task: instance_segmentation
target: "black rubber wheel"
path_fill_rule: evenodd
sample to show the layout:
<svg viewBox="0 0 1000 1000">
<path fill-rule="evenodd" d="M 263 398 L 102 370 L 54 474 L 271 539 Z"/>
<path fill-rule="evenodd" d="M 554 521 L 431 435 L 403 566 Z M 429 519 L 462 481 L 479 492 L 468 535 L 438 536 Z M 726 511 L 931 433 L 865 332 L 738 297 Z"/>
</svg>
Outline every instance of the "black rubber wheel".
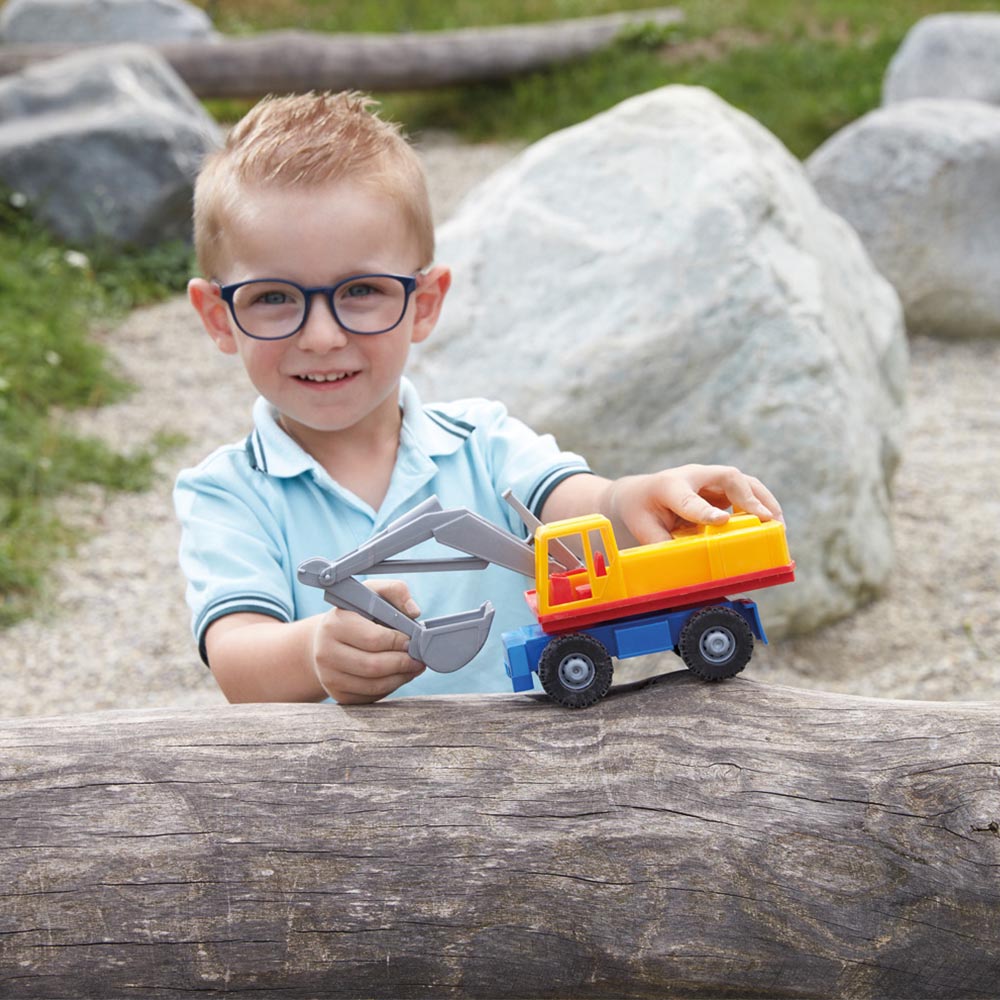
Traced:
<svg viewBox="0 0 1000 1000">
<path fill-rule="evenodd" d="M 607 649 L 600 641 L 584 634 L 574 633 L 553 638 L 543 651 L 539 659 L 538 672 L 543 689 L 558 704 L 571 708 L 587 708 L 605 696 L 611 685 L 613 674 L 613 663 Z"/>
<path fill-rule="evenodd" d="M 717 606 L 703 609 L 693 613 L 681 631 L 678 646 L 678 652 L 684 663 L 693 673 L 705 680 L 714 681 L 732 677 L 742 671 L 751 658 L 754 644 L 754 637 L 746 621 L 738 612 L 726 607 Z"/>
</svg>

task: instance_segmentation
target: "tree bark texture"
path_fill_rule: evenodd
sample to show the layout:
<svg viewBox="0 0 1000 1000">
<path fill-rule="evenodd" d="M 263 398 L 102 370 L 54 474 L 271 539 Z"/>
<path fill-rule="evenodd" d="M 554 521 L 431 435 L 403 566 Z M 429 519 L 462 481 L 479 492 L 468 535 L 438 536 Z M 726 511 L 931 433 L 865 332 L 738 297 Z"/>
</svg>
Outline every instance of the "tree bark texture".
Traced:
<svg viewBox="0 0 1000 1000">
<path fill-rule="evenodd" d="M 379 90 L 411 90 L 506 78 L 586 56 L 610 44 L 624 28 L 646 24 L 669 25 L 683 20 L 683 14 L 674 7 L 544 23 L 435 32 L 329 35 L 299 31 L 284 31 L 249 37 L 164 43 L 156 46 L 199 98 L 259 98 L 264 94 L 344 89 Z M 62 45 L 0 46 L 0 75 L 16 72 L 33 63 L 79 50 L 77 46 Z"/>
<path fill-rule="evenodd" d="M 400 699 L 360 708 L 289 705 L 128 712 L 0 721 L 0 997 L 344 997 L 637 998 L 709 997 L 968 998 L 1000 995 L 1000 706 L 867 700 L 773 687 L 741 679 L 710 685 L 680 673 L 614 691 L 586 712 L 560 709 L 541 696 Z"/>
</svg>

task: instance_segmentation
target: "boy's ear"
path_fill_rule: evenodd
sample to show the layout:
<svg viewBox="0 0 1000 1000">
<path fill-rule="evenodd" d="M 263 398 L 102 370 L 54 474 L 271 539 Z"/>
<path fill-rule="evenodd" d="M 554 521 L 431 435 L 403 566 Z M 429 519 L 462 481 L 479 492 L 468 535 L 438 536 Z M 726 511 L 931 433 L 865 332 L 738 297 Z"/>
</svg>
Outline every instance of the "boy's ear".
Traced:
<svg viewBox="0 0 1000 1000">
<path fill-rule="evenodd" d="M 415 303 L 415 317 L 411 342 L 420 343 L 430 335 L 439 317 L 445 297 L 451 285 L 452 278 L 450 269 L 443 266 L 433 267 L 426 275 L 418 279 L 419 283 L 414 295 Z"/>
<path fill-rule="evenodd" d="M 237 353 L 237 344 L 229 323 L 229 312 L 226 303 L 222 301 L 219 286 L 202 278 L 195 278 L 190 280 L 187 287 L 189 300 L 200 318 L 205 329 L 221 352 L 228 354 Z"/>
</svg>

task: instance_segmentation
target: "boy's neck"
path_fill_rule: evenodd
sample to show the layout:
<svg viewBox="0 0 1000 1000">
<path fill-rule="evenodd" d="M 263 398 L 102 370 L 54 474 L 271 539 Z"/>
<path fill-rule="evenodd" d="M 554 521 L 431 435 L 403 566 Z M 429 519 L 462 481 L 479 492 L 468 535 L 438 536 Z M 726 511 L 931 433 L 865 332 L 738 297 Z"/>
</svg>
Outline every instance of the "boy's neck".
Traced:
<svg viewBox="0 0 1000 1000">
<path fill-rule="evenodd" d="M 391 418 L 372 425 L 360 426 L 337 432 L 317 432 L 295 425 L 282 416 L 277 421 L 282 429 L 319 463 L 338 484 L 353 493 L 377 511 L 387 494 L 398 452 L 402 422 L 402 408 L 395 406 Z"/>
</svg>

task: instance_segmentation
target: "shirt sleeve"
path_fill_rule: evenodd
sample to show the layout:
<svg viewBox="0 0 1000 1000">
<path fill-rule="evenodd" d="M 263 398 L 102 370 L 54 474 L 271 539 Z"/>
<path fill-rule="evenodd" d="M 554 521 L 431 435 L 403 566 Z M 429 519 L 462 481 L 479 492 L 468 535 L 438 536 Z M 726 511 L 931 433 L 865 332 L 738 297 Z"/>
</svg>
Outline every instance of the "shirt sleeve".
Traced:
<svg viewBox="0 0 1000 1000">
<path fill-rule="evenodd" d="M 237 612 L 251 612 L 269 615 L 284 622 L 294 620 L 292 587 L 287 568 L 288 558 L 279 526 L 265 499 L 247 481 L 251 471 L 241 475 L 224 453 L 180 474 L 174 488 L 174 504 L 181 526 L 179 562 L 187 580 L 186 599 L 192 613 L 192 628 L 202 659 L 208 663 L 204 636 L 209 625 L 220 617 Z"/>
</svg>

